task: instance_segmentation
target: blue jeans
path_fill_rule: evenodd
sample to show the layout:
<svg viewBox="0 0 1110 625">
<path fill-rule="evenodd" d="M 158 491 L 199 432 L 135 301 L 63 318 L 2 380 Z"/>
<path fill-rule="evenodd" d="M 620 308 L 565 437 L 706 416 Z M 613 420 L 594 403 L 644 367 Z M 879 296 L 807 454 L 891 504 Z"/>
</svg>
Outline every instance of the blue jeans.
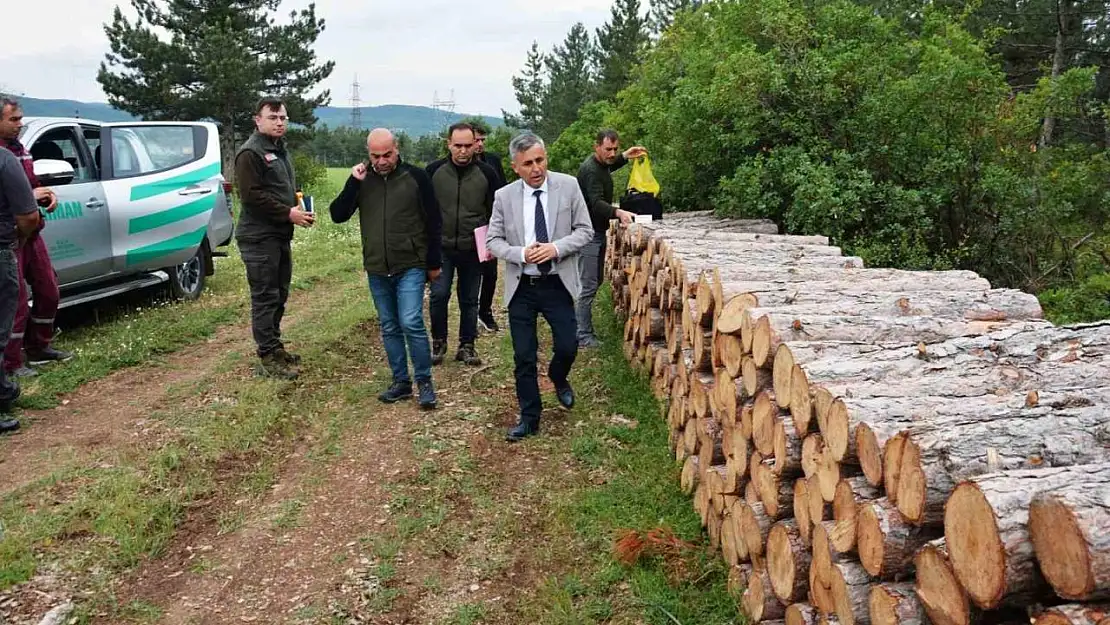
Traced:
<svg viewBox="0 0 1110 625">
<path fill-rule="evenodd" d="M 379 317 L 382 338 L 394 382 L 411 383 L 408 367 L 408 355 L 412 358 L 415 379 L 419 382 L 431 381 L 431 349 L 423 318 L 423 302 L 426 273 L 423 268 L 414 268 L 392 276 L 368 276 L 369 288 Z M 406 355 L 406 339 L 409 351 Z"/>
</svg>

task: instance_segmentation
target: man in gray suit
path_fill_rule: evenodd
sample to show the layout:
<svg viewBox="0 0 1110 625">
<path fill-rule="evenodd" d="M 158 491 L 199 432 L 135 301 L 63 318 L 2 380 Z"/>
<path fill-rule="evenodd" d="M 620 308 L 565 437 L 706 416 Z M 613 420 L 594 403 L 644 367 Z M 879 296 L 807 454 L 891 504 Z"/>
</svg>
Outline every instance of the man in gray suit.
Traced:
<svg viewBox="0 0 1110 625">
<path fill-rule="evenodd" d="M 574 305 L 579 294 L 578 253 L 593 238 L 593 228 L 588 209 L 576 179 L 568 175 L 547 171 L 547 154 L 543 141 L 534 134 L 524 133 L 510 141 L 511 166 L 520 179 L 496 191 L 487 237 L 487 250 L 507 263 L 504 275 L 504 298 L 508 307 L 510 331 L 514 348 L 516 391 L 520 408 L 519 423 L 508 432 L 507 440 L 514 442 L 538 433 L 542 405 L 537 376 L 537 315 L 542 314 L 551 328 L 554 348 L 548 371 L 560 404 L 569 409 L 574 404 L 574 393 L 567 378 L 577 354 L 577 325 Z"/>
</svg>

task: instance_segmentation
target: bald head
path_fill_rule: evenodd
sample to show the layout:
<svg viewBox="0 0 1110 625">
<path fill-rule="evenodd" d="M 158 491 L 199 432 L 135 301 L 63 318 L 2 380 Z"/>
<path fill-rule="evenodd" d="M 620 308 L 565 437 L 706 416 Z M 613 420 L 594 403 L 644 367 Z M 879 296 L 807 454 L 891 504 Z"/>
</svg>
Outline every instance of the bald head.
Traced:
<svg viewBox="0 0 1110 625">
<path fill-rule="evenodd" d="M 396 137 L 386 128 L 376 128 L 369 133 L 367 139 L 367 148 L 372 167 L 378 174 L 383 175 L 391 173 L 397 166 L 399 159 Z"/>
</svg>

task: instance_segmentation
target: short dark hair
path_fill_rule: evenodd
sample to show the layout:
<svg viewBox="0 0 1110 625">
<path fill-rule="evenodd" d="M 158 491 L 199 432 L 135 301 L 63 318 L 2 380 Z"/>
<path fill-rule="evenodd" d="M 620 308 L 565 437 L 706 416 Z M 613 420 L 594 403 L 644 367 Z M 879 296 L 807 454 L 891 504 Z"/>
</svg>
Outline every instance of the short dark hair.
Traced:
<svg viewBox="0 0 1110 625">
<path fill-rule="evenodd" d="M 595 138 L 595 144 L 600 145 L 605 142 L 606 139 L 615 142 L 619 141 L 619 135 L 615 130 L 609 129 L 603 129 L 598 132 Z"/>
<path fill-rule="evenodd" d="M 489 125 L 483 120 L 475 120 L 470 122 L 476 134 L 480 134 L 484 136 L 491 134 L 491 129 Z"/>
<path fill-rule="evenodd" d="M 454 132 L 459 131 L 464 131 L 469 130 L 473 134 L 477 134 L 473 125 L 469 123 L 465 122 L 458 122 L 452 125 L 448 128 L 447 137 L 449 141 Z"/>
<path fill-rule="evenodd" d="M 266 109 L 268 109 L 276 111 L 285 106 L 284 100 L 281 98 L 273 96 L 268 96 L 260 99 L 255 108 L 255 115 L 259 115 Z"/>
</svg>

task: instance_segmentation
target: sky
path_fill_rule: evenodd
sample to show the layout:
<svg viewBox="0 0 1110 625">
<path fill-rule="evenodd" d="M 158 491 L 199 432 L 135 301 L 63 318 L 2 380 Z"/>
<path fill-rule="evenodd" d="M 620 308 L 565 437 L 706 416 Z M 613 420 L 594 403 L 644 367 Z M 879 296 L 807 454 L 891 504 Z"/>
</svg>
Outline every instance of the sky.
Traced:
<svg viewBox="0 0 1110 625">
<path fill-rule="evenodd" d="M 317 57 L 336 61 L 335 70 L 320 87 L 331 90 L 331 106 L 350 106 L 351 85 L 357 73 L 362 105 L 405 104 L 431 106 L 434 98 L 449 100 L 454 89 L 455 112 L 500 116 L 501 110 L 518 111 L 510 78 L 521 71 L 533 39 L 546 51 L 561 41 L 574 23 L 581 20 L 592 32 L 607 20 L 611 0 L 554 0 L 547 3 L 524 0 L 481 0 L 473 3 L 448 0 L 367 1 L 363 0 L 316 0 L 317 15 L 326 20 L 326 28 L 317 41 Z M 102 25 L 110 21 L 117 3 L 130 15 L 130 0 L 18 0 L 17 10 L 5 9 L 6 17 L 15 17 L 19 24 L 5 29 L 5 45 L 0 48 L 0 88 L 29 97 L 103 102 L 107 98 L 94 78 L 109 46 Z M 310 0 L 285 0 L 279 10 L 280 21 L 292 10 L 307 6 Z"/>
</svg>

